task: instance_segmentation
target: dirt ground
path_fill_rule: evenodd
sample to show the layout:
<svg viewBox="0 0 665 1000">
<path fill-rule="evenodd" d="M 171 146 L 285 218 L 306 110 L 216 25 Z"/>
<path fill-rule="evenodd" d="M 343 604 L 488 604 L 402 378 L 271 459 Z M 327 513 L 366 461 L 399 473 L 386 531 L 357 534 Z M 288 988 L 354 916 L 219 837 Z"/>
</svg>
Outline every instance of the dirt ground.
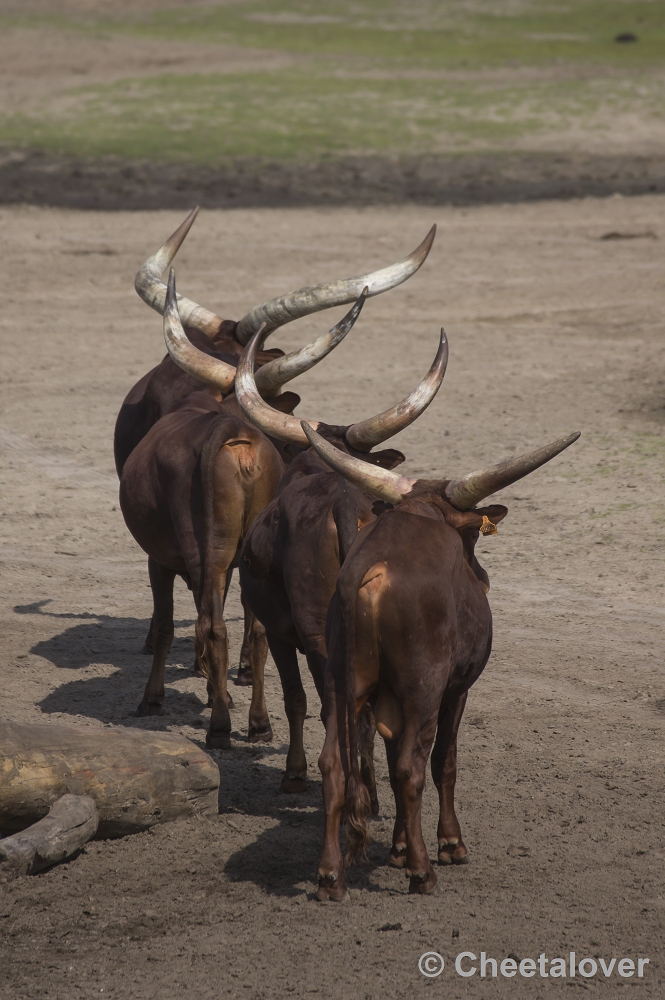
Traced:
<svg viewBox="0 0 665 1000">
<path fill-rule="evenodd" d="M 249 692 L 235 687 L 233 748 L 214 755 L 221 772 L 220 815 L 215 821 L 177 823 L 122 840 L 92 843 L 72 862 L 6 887 L 0 896 L 0 997 L 4 1000 L 83 997 L 150 998 L 410 997 L 529 998 L 571 995 L 570 985 L 610 997 L 664 995 L 662 944 L 665 921 L 663 600 L 665 523 L 663 508 L 665 395 L 662 241 L 665 237 L 665 196 L 473 207 L 205 211 L 177 261 L 178 288 L 224 316 L 237 317 L 260 300 L 312 281 L 362 272 L 400 258 L 438 221 L 438 241 L 424 269 L 402 288 L 368 302 L 356 329 L 328 360 L 297 383 L 303 414 L 338 422 L 374 413 L 410 390 L 429 365 L 444 323 L 452 354 L 443 389 L 425 416 L 394 441 L 407 455 L 406 474 L 456 475 L 580 428 L 582 439 L 559 459 L 499 496 L 510 510 L 498 536 L 481 539 L 477 551 L 491 578 L 496 645 L 486 671 L 471 693 L 460 735 L 458 810 L 472 864 L 440 873 L 432 897 L 408 897 L 406 877 L 386 865 L 393 813 L 383 748 L 378 746 L 381 809 L 368 864 L 351 869 L 349 903 L 319 905 L 312 899 L 323 826 L 316 759 L 323 740 L 312 683 L 306 735 L 311 780 L 307 794 L 292 798 L 278 792 L 287 732 L 276 671 L 269 662 L 266 693 L 276 738 L 271 746 L 252 746 L 245 741 Z M 1 715 L 14 720 L 169 729 L 203 743 L 207 715 L 204 682 L 191 674 L 193 605 L 183 584 L 176 590 L 177 635 L 167 669 L 166 713 L 162 719 L 140 720 L 134 715 L 149 668 L 140 651 L 151 610 L 145 560 L 125 529 L 118 507 L 111 443 L 115 415 L 128 388 L 164 354 L 160 319 L 139 301 L 131 287 L 137 266 L 180 222 L 180 212 L 89 213 L 31 207 L 2 207 L 0 216 L 3 270 L 2 599 Z M 452 966 L 459 951 L 494 956 L 649 957 L 644 977 L 461 979 Z M 274 334 L 275 345 L 291 348 L 338 317 L 317 316 Z M 233 662 L 237 662 L 242 627 L 236 588 L 227 607 Z M 442 978 L 427 980 L 417 971 L 418 958 L 430 950 L 447 960 Z M 433 858 L 436 852 L 435 795 L 427 784 L 423 827 Z"/>
<path fill-rule="evenodd" d="M 91 160 L 36 150 L 21 150 L 0 147 L 0 204 L 30 204 L 57 207 L 104 210 L 188 209 L 194 203 L 211 208 L 240 208 L 415 204 L 428 205 L 467 205 L 624 194 L 665 193 L 665 160 L 662 154 L 645 155 L 642 151 L 627 155 L 562 152 L 514 152 L 390 157 L 366 155 L 343 156 L 319 161 L 280 160 L 242 157 L 213 165 L 178 162 L 129 161 L 112 155 Z"/>
</svg>

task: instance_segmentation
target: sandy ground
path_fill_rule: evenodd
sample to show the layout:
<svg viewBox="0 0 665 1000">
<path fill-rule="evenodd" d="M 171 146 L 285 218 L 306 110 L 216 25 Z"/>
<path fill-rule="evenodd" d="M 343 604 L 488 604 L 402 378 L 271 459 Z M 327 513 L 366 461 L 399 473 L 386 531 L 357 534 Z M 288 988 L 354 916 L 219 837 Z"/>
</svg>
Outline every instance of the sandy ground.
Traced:
<svg viewBox="0 0 665 1000">
<path fill-rule="evenodd" d="M 72 98 L 67 96 L 69 88 L 108 83 L 129 77 L 136 78 L 158 74 L 227 73 L 252 72 L 258 63 L 265 72 L 277 70 L 296 63 L 296 58 L 287 53 L 214 45 L 197 44 L 101 33 L 95 36 L 46 28 L 29 28 L 13 27 L 0 30 L 0 114 L 28 113 L 46 99 L 60 95 L 60 101 L 71 104 Z"/>
<path fill-rule="evenodd" d="M 441 228 L 429 262 L 406 286 L 368 303 L 355 331 L 325 363 L 301 380 L 302 413 L 336 422 L 369 415 L 405 393 L 428 367 L 444 322 L 452 355 L 443 390 L 419 422 L 394 441 L 407 454 L 406 473 L 455 475 L 579 428 L 584 435 L 569 452 L 501 496 L 510 509 L 498 536 L 480 540 L 478 552 L 491 577 L 496 640 L 490 664 L 471 694 L 460 737 L 459 814 L 472 863 L 455 871 L 440 869 L 438 890 L 429 898 L 408 897 L 406 878 L 386 865 L 393 813 L 382 747 L 378 748 L 381 810 L 368 865 L 352 869 L 350 903 L 319 905 L 311 899 L 321 842 L 320 784 L 315 762 L 323 739 L 312 684 L 306 735 L 312 783 L 303 797 L 278 793 L 287 733 L 275 668 L 268 665 L 268 702 L 275 732 L 271 747 L 246 743 L 248 691 L 235 688 L 233 750 L 215 755 L 221 770 L 220 816 L 215 822 L 184 822 L 116 842 L 94 842 L 70 863 L 10 885 L 0 897 L 1 1000 L 86 997 L 363 997 L 568 997 L 567 983 L 619 998 L 633 985 L 641 997 L 663 997 L 665 977 L 661 946 L 665 921 L 663 600 L 665 521 L 662 504 L 665 406 L 662 241 L 665 236 L 665 197 L 649 196 L 466 209 L 252 210 L 204 212 L 177 262 L 179 289 L 226 316 L 237 317 L 261 299 L 311 281 L 355 273 L 389 262 L 415 246 L 434 220 Z M 151 610 L 145 559 L 130 539 L 118 510 L 111 444 L 115 415 L 128 388 L 164 354 L 160 321 L 136 297 L 131 285 L 136 267 L 180 221 L 179 213 L 83 213 L 27 207 L 0 209 L 3 268 L 2 603 L 1 715 L 16 720 L 171 729 L 202 743 L 206 718 L 204 682 L 192 676 L 192 602 L 183 585 L 177 589 L 177 636 L 167 670 L 166 715 L 142 721 L 134 715 L 149 667 L 139 652 Z M 644 979 L 460 979 L 450 967 L 457 952 L 494 955 L 650 957 Z M 275 334 L 275 343 L 288 349 L 325 325 L 320 315 Z M 427 981 L 417 971 L 418 957 L 432 949 L 448 962 L 442 979 Z M 233 663 L 238 661 L 241 621 L 236 590 L 227 605 Z M 427 784 L 424 814 L 425 838 L 436 856 L 435 796 Z"/>
</svg>

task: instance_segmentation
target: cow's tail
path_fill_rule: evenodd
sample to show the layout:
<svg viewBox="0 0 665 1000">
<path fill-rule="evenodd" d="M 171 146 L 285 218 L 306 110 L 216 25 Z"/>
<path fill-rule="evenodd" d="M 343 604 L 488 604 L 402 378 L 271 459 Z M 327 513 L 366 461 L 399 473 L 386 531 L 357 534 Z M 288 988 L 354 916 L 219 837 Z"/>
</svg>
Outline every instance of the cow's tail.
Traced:
<svg viewBox="0 0 665 1000">
<path fill-rule="evenodd" d="M 355 658 L 356 611 L 358 587 L 354 586 L 347 593 L 342 601 L 345 667 L 346 704 L 348 735 L 348 768 L 345 796 L 346 840 L 347 848 L 345 862 L 347 868 L 352 862 L 366 859 L 366 850 L 370 841 L 369 819 L 371 811 L 370 796 L 361 776 L 359 764 L 358 731 L 358 722 L 356 705 Z"/>
<path fill-rule="evenodd" d="M 218 418 L 211 426 L 204 440 L 200 456 L 200 471 L 202 491 L 203 536 L 198 540 L 201 548 L 201 565 L 210 565 L 211 552 L 210 548 L 214 532 L 214 506 L 215 466 L 218 453 L 233 435 L 228 420 Z M 206 577 L 202 574 L 200 586 L 204 589 L 197 595 L 200 609 L 195 628 L 195 649 L 200 668 L 207 681 L 211 682 L 211 671 L 207 653 L 208 647 L 206 632 L 210 631 L 212 624 L 211 620 L 213 595 L 206 593 L 204 583 Z"/>
</svg>

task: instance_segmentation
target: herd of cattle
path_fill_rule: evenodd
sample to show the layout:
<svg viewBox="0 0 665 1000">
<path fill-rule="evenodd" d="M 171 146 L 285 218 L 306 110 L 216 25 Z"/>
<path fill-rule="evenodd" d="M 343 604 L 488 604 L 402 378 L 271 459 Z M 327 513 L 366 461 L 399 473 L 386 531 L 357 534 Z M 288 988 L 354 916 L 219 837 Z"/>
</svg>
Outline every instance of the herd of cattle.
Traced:
<svg viewBox="0 0 665 1000">
<path fill-rule="evenodd" d="M 174 636 L 173 589 L 176 574 L 190 587 L 196 604 L 196 668 L 207 680 L 211 716 L 206 745 L 218 749 L 230 746 L 232 700 L 228 690 L 228 647 L 223 608 L 234 568 L 239 568 L 245 631 L 236 683 L 252 685 L 248 739 L 270 742 L 272 735 L 264 693 L 264 667 L 269 648 L 281 678 L 290 742 L 282 785 L 284 792 L 303 792 L 308 774 L 302 734 L 307 705 L 296 653 L 304 654 L 322 703 L 325 740 L 319 763 L 323 778 L 325 841 L 319 872 L 318 898 L 340 900 L 346 892 L 344 867 L 366 850 L 370 814 L 378 811 L 372 756 L 376 730 L 384 738 L 396 813 L 389 863 L 410 874 L 410 892 L 429 893 L 437 883 L 421 830 L 421 802 L 428 757 L 439 796 L 438 862 L 459 865 L 469 860 L 454 807 L 457 734 L 468 690 L 489 660 L 492 632 L 488 577 L 473 553 L 479 533 L 492 534 L 508 510 L 502 505 L 476 505 L 539 467 L 578 439 L 576 433 L 522 456 L 453 480 L 415 480 L 392 471 L 405 459 L 397 449 L 373 450 L 413 422 L 434 399 L 445 374 L 449 348 L 444 330 L 432 366 L 418 387 L 389 410 L 343 427 L 293 416 L 300 397 L 282 387 L 323 359 L 350 332 L 367 298 L 399 285 L 419 269 L 429 253 L 436 230 L 404 261 L 360 277 L 306 288 L 262 303 L 238 322 L 224 320 L 176 292 L 173 270 L 166 286 L 162 279 L 197 215 L 196 209 L 137 273 L 136 289 L 144 301 L 163 315 L 168 356 L 130 390 L 117 419 L 114 446 L 122 512 L 131 534 L 147 554 L 154 609 L 144 651 L 152 654 L 152 666 L 139 711 L 143 716 L 163 713 L 165 662 Z M 263 349 L 267 336 L 285 323 L 324 309 L 353 302 L 350 312 L 328 333 L 293 353 Z M 346 860 L 339 845 L 342 815 L 346 822 Z"/>
</svg>

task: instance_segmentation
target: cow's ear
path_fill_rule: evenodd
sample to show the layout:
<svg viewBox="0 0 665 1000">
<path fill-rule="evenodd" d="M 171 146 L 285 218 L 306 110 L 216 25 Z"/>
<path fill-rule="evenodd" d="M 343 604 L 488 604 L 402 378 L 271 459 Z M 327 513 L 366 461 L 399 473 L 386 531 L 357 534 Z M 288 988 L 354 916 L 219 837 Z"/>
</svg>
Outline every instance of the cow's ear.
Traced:
<svg viewBox="0 0 665 1000">
<path fill-rule="evenodd" d="M 479 508 L 474 512 L 482 517 L 486 517 L 495 527 L 508 514 L 508 509 L 504 505 L 494 504 L 483 508 Z"/>
<path fill-rule="evenodd" d="M 293 414 L 294 409 L 298 406 L 301 400 L 300 396 L 293 392 L 287 391 L 275 397 L 269 398 L 267 401 L 271 407 L 283 413 Z"/>
<path fill-rule="evenodd" d="M 497 524 L 509 513 L 504 505 L 490 505 L 490 506 L 469 511 L 461 512 L 451 508 L 446 513 L 446 521 L 453 527 L 459 531 L 470 529 L 483 530 L 484 526 L 493 525 L 495 530 Z M 482 533 L 496 533 L 490 529 Z"/>
<path fill-rule="evenodd" d="M 363 458 L 371 464 L 387 469 L 392 469 L 404 462 L 405 458 L 404 454 L 394 449 L 385 449 L 378 452 L 373 452 L 363 455 Z"/>
</svg>

